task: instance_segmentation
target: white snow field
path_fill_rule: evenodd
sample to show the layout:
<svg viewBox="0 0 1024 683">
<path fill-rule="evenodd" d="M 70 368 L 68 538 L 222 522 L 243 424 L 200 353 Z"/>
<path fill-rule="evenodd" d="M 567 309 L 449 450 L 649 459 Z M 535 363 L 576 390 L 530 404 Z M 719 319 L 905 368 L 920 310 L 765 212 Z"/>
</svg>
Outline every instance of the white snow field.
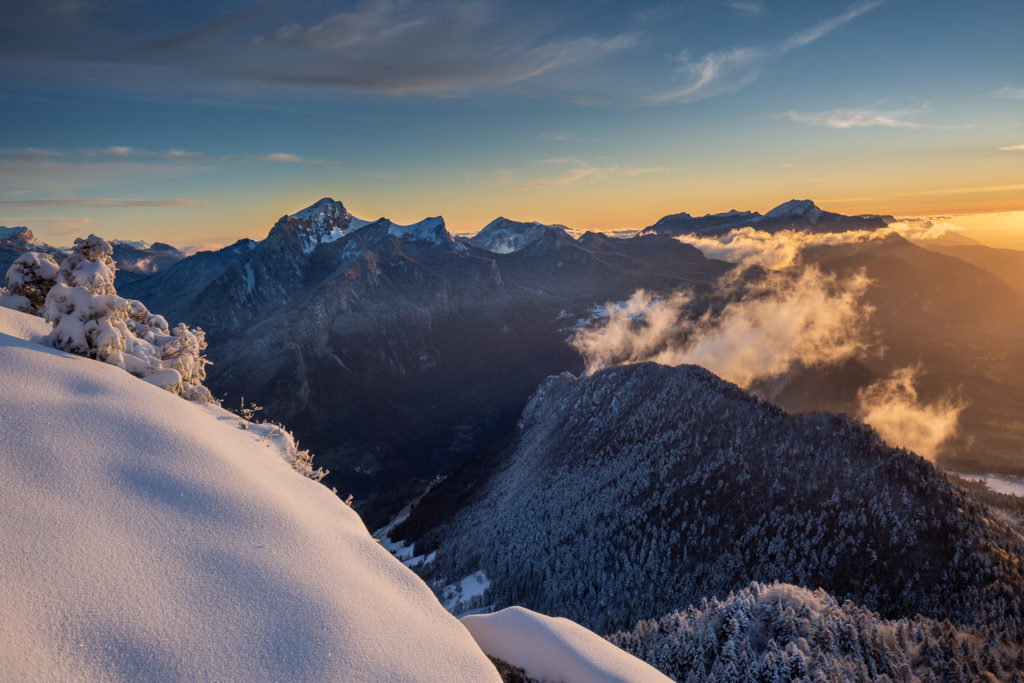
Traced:
<svg viewBox="0 0 1024 683">
<path fill-rule="evenodd" d="M 523 669 L 527 676 L 544 681 L 560 681 L 566 683 L 660 683 L 671 681 L 656 669 L 622 650 L 571 620 L 545 616 L 521 607 L 510 607 L 491 614 L 468 615 L 462 618 L 462 622 L 487 654 Z"/>
<path fill-rule="evenodd" d="M 463 626 L 446 612 L 425 584 L 370 537 L 358 515 L 322 486 L 295 473 L 284 460 L 288 438 L 271 438 L 269 428 L 239 429 L 240 418 L 215 407 L 191 403 L 110 365 L 53 350 L 37 343 L 50 327 L 38 318 L 0 308 L 0 680 L 142 681 L 147 680 L 231 681 L 292 680 L 388 681 L 498 681 L 498 674 Z"/>
</svg>

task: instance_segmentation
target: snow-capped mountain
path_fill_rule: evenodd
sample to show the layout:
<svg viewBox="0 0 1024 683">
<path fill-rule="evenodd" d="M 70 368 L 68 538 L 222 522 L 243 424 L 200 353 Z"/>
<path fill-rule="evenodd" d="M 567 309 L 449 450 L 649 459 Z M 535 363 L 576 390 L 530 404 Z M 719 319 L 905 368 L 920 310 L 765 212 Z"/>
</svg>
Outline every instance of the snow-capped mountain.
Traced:
<svg viewBox="0 0 1024 683">
<path fill-rule="evenodd" d="M 1015 522 L 972 499 L 923 458 L 886 446 L 872 430 L 844 416 L 822 414 L 790 415 L 695 366 L 668 367 L 642 363 L 575 378 L 567 374 L 547 380 L 530 401 L 513 436 L 479 461 L 433 487 L 389 533 L 389 541 L 413 546 L 410 554 L 430 559 L 414 565 L 440 595 L 470 576 L 484 576 L 488 589 L 455 609 L 514 604 L 566 616 L 602 634 L 632 628 L 642 619 L 658 618 L 713 596 L 724 597 L 756 580 L 825 589 L 840 602 L 849 599 L 890 619 L 945 618 L 978 635 L 993 633 L 1012 656 L 1024 632 L 1024 545 Z"/>
<path fill-rule="evenodd" d="M 673 235 L 688 234 L 709 235 L 722 234 L 734 229 L 745 227 L 754 227 L 759 230 L 773 233 L 785 230 L 812 232 L 842 232 L 852 230 L 872 230 L 883 228 L 895 220 L 892 216 L 872 215 L 849 216 L 825 211 L 816 206 L 811 200 L 798 200 L 794 199 L 777 206 L 763 215 L 757 212 L 732 210 L 724 213 L 708 214 L 702 217 L 694 217 L 686 213 L 673 214 L 662 218 L 642 232 Z"/>
<path fill-rule="evenodd" d="M 0 241 L 5 241 L 16 242 L 25 245 L 29 245 L 37 247 L 48 247 L 44 243 L 38 240 L 32 232 L 28 228 L 23 226 L 17 227 L 10 227 L 0 226 Z"/>
<path fill-rule="evenodd" d="M 811 200 L 798 200 L 794 199 L 780 205 L 767 212 L 764 216 L 765 219 L 796 218 L 798 217 L 803 218 L 813 224 L 817 223 L 824 213 L 821 209 L 816 206 Z"/>
<path fill-rule="evenodd" d="M 171 245 L 160 242 L 151 244 L 144 242 L 133 242 L 118 240 L 114 240 L 110 242 L 113 248 L 113 257 L 117 266 L 117 275 L 116 286 L 120 287 L 128 282 L 136 280 L 164 269 L 185 258 L 186 254 Z"/>
<path fill-rule="evenodd" d="M 31 251 L 37 251 L 52 254 L 59 259 L 63 257 L 63 253 L 57 248 L 40 241 L 27 227 L 8 227 L 0 226 L 0 286 L 3 286 L 3 277 L 9 267 L 21 254 Z"/>
<path fill-rule="evenodd" d="M 533 221 L 528 222 L 514 221 L 503 217 L 499 217 L 492 221 L 475 235 L 466 241 L 473 245 L 495 253 L 504 254 L 515 252 L 540 239 L 551 231 L 555 231 L 567 235 L 569 230 L 563 225 L 548 225 Z"/>
</svg>

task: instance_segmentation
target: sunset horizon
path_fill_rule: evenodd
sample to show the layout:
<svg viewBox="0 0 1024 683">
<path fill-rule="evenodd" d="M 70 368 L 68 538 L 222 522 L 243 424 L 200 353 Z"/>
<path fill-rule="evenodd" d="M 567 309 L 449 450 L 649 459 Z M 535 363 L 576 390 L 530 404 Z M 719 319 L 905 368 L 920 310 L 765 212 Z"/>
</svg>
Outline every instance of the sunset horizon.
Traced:
<svg viewBox="0 0 1024 683">
<path fill-rule="evenodd" d="M 981 9 L 953 3 L 932 14 L 899 0 L 786 4 L 706 0 L 688 5 L 577 4 L 517 9 L 503 2 L 415 3 L 392 0 L 287 10 L 277 5 L 183 3 L 155 17 L 131 3 L 54 2 L 9 4 L 0 67 L 5 124 L 0 133 L 0 225 L 25 225 L 46 240 L 67 244 L 78 233 L 97 232 L 114 238 L 196 244 L 259 236 L 279 217 L 327 195 L 344 201 L 356 215 L 407 222 L 442 214 L 454 233 L 473 233 L 498 215 L 601 231 L 644 228 L 666 214 L 768 209 L 791 198 L 810 198 L 829 211 L 916 217 L 1024 211 L 1024 92 L 1014 40 L 1021 9 L 1012 2 L 990 3 Z"/>
</svg>

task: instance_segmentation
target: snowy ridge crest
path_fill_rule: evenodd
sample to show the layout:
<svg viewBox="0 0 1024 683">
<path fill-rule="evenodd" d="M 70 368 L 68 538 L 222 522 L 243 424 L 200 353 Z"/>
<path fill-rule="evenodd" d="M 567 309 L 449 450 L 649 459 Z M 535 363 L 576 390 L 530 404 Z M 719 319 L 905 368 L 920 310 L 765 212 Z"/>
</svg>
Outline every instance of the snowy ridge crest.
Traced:
<svg viewBox="0 0 1024 683">
<path fill-rule="evenodd" d="M 476 246 L 498 254 L 504 254 L 516 252 L 537 241 L 550 232 L 557 232 L 568 234 L 568 227 L 558 224 L 544 224 L 537 221 L 513 221 L 502 216 L 492 221 L 473 237 L 469 238 L 468 242 Z"/>
</svg>

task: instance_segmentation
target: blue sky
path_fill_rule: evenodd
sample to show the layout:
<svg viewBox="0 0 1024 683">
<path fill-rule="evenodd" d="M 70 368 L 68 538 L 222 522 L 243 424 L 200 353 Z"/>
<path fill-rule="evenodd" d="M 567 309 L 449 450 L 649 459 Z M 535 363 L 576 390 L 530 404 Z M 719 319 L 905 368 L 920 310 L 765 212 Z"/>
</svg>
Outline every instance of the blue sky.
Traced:
<svg viewBox="0 0 1024 683">
<path fill-rule="evenodd" d="M 1023 4 L 1015 0 L 972 3 L 899 0 L 788 2 L 765 0 L 676 2 L 308 2 L 297 8 L 283 2 L 157 3 L 122 0 L 15 0 L 0 10 L 0 224 L 24 224 L 56 243 L 83 232 L 194 244 L 264 234 L 276 218 L 327 195 L 343 200 L 356 215 L 408 221 L 442 213 L 452 230 L 473 231 L 498 214 L 600 229 L 642 227 L 668 212 L 767 208 L 792 197 L 811 197 L 833 211 L 908 214 L 997 211 L 1024 209 L 1024 91 Z"/>
</svg>

